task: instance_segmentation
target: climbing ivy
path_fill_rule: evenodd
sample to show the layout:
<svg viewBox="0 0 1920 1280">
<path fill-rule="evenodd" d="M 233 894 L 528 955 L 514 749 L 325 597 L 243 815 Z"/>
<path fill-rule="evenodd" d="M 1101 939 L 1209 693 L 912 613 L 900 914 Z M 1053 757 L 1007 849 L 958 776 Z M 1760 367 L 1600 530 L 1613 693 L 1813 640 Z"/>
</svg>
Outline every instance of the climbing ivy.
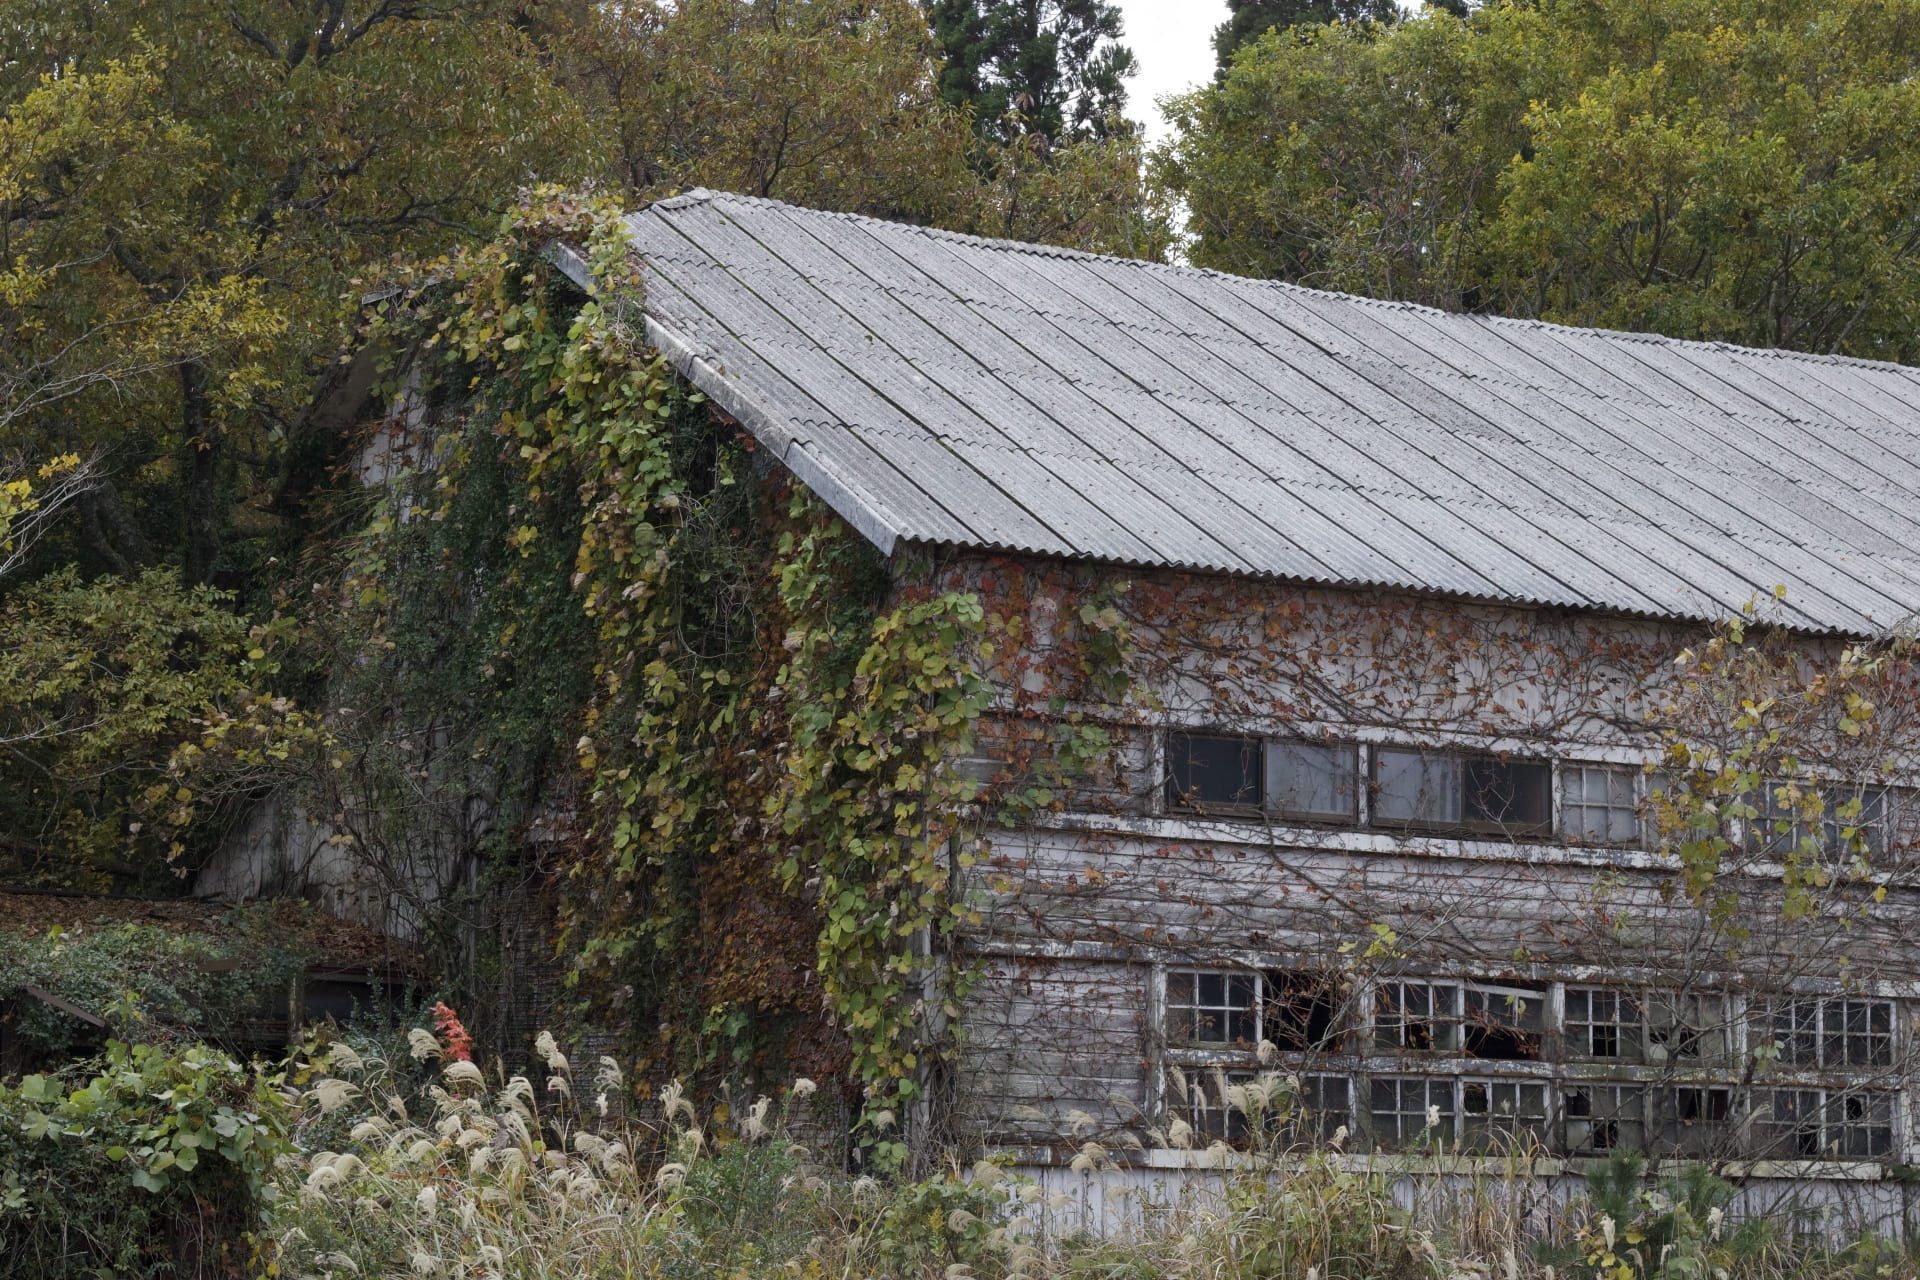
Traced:
<svg viewBox="0 0 1920 1280">
<path fill-rule="evenodd" d="M 980 857 L 986 779 L 965 768 L 981 719 L 1005 687 L 997 644 L 1020 637 L 1019 619 L 986 614 L 977 590 L 942 585 L 937 565 L 902 554 L 891 564 L 784 471 L 756 466 L 755 441 L 679 379 L 630 323 L 640 286 L 612 206 L 544 190 L 525 199 L 492 243 L 426 267 L 382 308 L 369 339 L 396 353 L 392 389 L 438 422 L 484 424 L 521 468 L 528 511 L 568 503 L 577 533 L 569 585 L 589 625 L 592 690 L 577 711 L 581 822 L 566 870 L 562 945 L 583 1012 L 626 1015 L 656 1063 L 677 1071 L 842 1067 L 861 1088 L 867 1146 L 884 1163 L 905 1155 L 888 1122 L 924 1091 L 933 1059 L 953 1051 L 957 993 L 967 979 L 945 941 L 969 915 L 951 880 Z M 1059 700 L 1026 733 L 1041 751 L 998 749 L 1013 809 L 1042 807 L 1108 740 Z M 1090 593 L 1088 643 L 1060 648 L 1078 683 L 1112 694 L 1124 629 L 1107 596 Z M 441 519 L 483 449 L 441 446 L 431 466 L 442 509 L 382 514 L 362 537 L 359 555 L 377 580 L 385 542 L 407 518 Z M 584 250 L 594 283 L 585 300 L 568 290 L 548 256 L 557 242 Z M 529 515 L 504 521 L 499 534 L 523 556 L 534 556 L 554 525 Z"/>
</svg>

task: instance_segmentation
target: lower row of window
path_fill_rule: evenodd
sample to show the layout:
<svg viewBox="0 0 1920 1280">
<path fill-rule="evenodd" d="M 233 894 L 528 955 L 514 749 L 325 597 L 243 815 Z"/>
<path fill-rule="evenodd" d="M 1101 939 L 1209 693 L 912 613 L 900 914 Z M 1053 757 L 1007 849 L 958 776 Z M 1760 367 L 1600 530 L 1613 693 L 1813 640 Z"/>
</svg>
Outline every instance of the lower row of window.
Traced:
<svg viewBox="0 0 1920 1280">
<path fill-rule="evenodd" d="M 1170 1078 L 1168 1102 L 1201 1139 L 1249 1145 L 1257 1135 L 1299 1145 L 1340 1140 L 1349 1148 L 1388 1151 L 1529 1149 L 1573 1155 L 1604 1155 L 1620 1149 L 1690 1157 L 1813 1160 L 1884 1159 L 1895 1152 L 1895 1094 L 1887 1089 L 1741 1088 L 1731 1086 L 1572 1082 L 1425 1076 L 1372 1076 L 1356 1078 L 1315 1072 L 1300 1076 L 1298 1097 L 1277 1097 L 1271 1106 L 1247 1106 L 1245 1088 L 1255 1073 L 1200 1071 Z"/>
</svg>

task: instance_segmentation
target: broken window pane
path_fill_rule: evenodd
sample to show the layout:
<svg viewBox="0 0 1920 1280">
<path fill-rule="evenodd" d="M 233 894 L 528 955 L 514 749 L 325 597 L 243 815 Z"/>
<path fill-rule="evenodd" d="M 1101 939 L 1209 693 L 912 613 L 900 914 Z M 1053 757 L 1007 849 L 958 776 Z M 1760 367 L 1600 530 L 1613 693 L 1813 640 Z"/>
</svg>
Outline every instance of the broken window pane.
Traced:
<svg viewBox="0 0 1920 1280">
<path fill-rule="evenodd" d="M 1551 816 L 1551 767 L 1545 763 L 1513 761 L 1492 756 L 1470 757 L 1465 761 L 1463 807 L 1466 821 L 1521 832 L 1541 832 L 1547 830 Z"/>
<path fill-rule="evenodd" d="M 1469 1056 L 1486 1059 L 1509 1060 L 1530 1060 L 1539 1058 L 1545 1028 L 1546 997 L 1544 991 L 1467 984 L 1465 988 L 1465 1012 L 1463 1024 L 1463 1049 Z"/>
<path fill-rule="evenodd" d="M 1655 992 L 1649 995 L 1647 1013 L 1647 1060 L 1654 1063 L 1673 1061 L 1723 1061 L 1729 1051 L 1728 1022 L 1723 998 L 1712 996 Z"/>
<path fill-rule="evenodd" d="M 1627 1149 L 1645 1149 L 1646 1139 L 1643 1086 L 1629 1084 L 1583 1084 L 1568 1087 L 1563 1097 L 1567 1150 L 1577 1154 L 1595 1154 Z"/>
<path fill-rule="evenodd" d="M 1733 1136 L 1733 1096 L 1730 1088 L 1688 1085 L 1675 1087 L 1666 1091 L 1662 1099 L 1661 1138 L 1667 1150 L 1681 1154 L 1706 1156 L 1724 1154 Z"/>
<path fill-rule="evenodd" d="M 1760 1154 L 1777 1159 L 1821 1159 L 1823 1144 L 1821 1128 L 1823 1101 L 1820 1090 L 1775 1089 L 1760 1110 L 1756 1127 Z"/>
<path fill-rule="evenodd" d="M 1323 745 L 1299 743 L 1269 743 L 1266 747 L 1266 803 L 1268 810 L 1288 816 L 1329 821 L 1352 822 L 1356 817 L 1357 776 L 1356 751 L 1352 745 Z"/>
<path fill-rule="evenodd" d="M 1328 1052 L 1337 1049 L 1335 989 L 1330 978 L 1322 974 L 1273 972 L 1264 975 L 1265 997 L 1265 1015 L 1262 1031 L 1263 1037 L 1283 1052 Z"/>
<path fill-rule="evenodd" d="M 1849 1159 L 1884 1157 L 1892 1153 L 1892 1095 L 1886 1092 L 1852 1091 L 1828 1091 L 1824 1148 L 1832 1158 Z"/>
<path fill-rule="evenodd" d="M 1204 809 L 1209 806 L 1256 807 L 1262 803 L 1262 781 L 1261 744 L 1257 738 L 1174 734 L 1168 737 L 1169 801 L 1173 805 Z"/>
</svg>

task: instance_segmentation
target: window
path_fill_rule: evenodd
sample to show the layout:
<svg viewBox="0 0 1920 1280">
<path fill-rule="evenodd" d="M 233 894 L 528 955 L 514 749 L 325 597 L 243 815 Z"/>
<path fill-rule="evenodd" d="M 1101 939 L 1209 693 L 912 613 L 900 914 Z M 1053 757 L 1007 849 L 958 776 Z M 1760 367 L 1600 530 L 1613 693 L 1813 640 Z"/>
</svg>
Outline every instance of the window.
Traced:
<svg viewBox="0 0 1920 1280">
<path fill-rule="evenodd" d="M 1457 757 L 1377 748 L 1374 754 L 1374 793 L 1372 816 L 1379 821 L 1426 825 L 1454 825 L 1463 821 L 1461 760 Z"/>
<path fill-rule="evenodd" d="M 1357 783 L 1356 749 L 1351 745 L 1330 745 L 1272 742 L 1265 747 L 1265 804 L 1269 811 L 1285 817 L 1323 821 L 1354 822 L 1357 817 Z"/>
<path fill-rule="evenodd" d="M 1651 1062 L 1721 1062 L 1729 1055 L 1729 1022 L 1722 997 L 1657 991 L 1649 994 L 1647 1002 L 1646 1058 Z"/>
<path fill-rule="evenodd" d="M 1565 1032 L 1568 1052 L 1575 1057 L 1609 1060 L 1637 1060 L 1641 1057 L 1642 1017 L 1638 1002 L 1632 994 L 1608 989 L 1568 986 L 1565 992 Z"/>
<path fill-rule="evenodd" d="M 1759 815 L 1748 822 L 1747 846 L 1764 853 L 1788 855 L 1812 837 L 1820 850 L 1831 857 L 1860 852 L 1882 854 L 1889 844 L 1886 791 L 1836 783 L 1820 786 L 1806 780 L 1773 780 L 1766 781 L 1753 801 Z"/>
<path fill-rule="evenodd" d="M 1393 1077 L 1375 1077 L 1370 1081 L 1370 1106 L 1373 1141 L 1377 1147 L 1387 1150 L 1407 1150 L 1428 1142 L 1451 1138 L 1454 1125 L 1454 1081 L 1445 1078 Z"/>
<path fill-rule="evenodd" d="M 1891 1065 L 1893 1053 L 1892 1004 L 1887 1001 L 1844 998 L 1777 1001 L 1762 1007 L 1756 1020 L 1758 1037 L 1770 1037 L 1782 1065 L 1836 1068 Z"/>
<path fill-rule="evenodd" d="M 1179 1109 L 1192 1127 L 1196 1141 L 1202 1144 L 1216 1140 L 1239 1144 L 1247 1139 L 1249 1131 L 1245 1110 L 1232 1105 L 1231 1092 L 1236 1087 L 1244 1087 L 1256 1078 L 1251 1072 L 1228 1073 L 1216 1071 L 1207 1076 L 1197 1076 L 1188 1084 L 1180 1101 Z"/>
<path fill-rule="evenodd" d="M 1515 761 L 1492 755 L 1453 755 L 1384 748 L 1374 751 L 1374 783 L 1373 816 L 1382 824 L 1435 827 L 1459 827 L 1481 832 L 1515 834 L 1543 834 L 1550 828 L 1552 767 L 1546 763 Z"/>
<path fill-rule="evenodd" d="M 1177 1043 L 1255 1046 L 1260 1038 L 1258 1019 L 1258 974 L 1180 970 L 1167 973 L 1167 1039 Z"/>
<path fill-rule="evenodd" d="M 1203 1142 L 1222 1140 L 1236 1144 L 1247 1142 L 1253 1132 L 1247 1111 L 1259 1113 L 1264 1131 L 1289 1146 L 1331 1142 L 1341 1129 L 1354 1132 L 1349 1080 L 1339 1075 L 1309 1074 L 1298 1077 L 1301 1092 L 1295 1097 L 1284 1085 L 1285 1076 L 1247 1071 L 1213 1072 L 1187 1083 L 1184 1097 L 1175 1102 L 1176 1111 L 1192 1126 L 1196 1139 Z M 1245 1091 L 1271 1090 L 1270 1101 L 1263 1105 L 1249 1102 Z"/>
<path fill-rule="evenodd" d="M 1733 1094 L 1731 1088 L 1685 1085 L 1666 1090 L 1661 1099 L 1661 1138 L 1667 1149 L 1685 1155 L 1712 1155 L 1722 1150 L 1733 1135 Z"/>
<path fill-rule="evenodd" d="M 1344 1076 L 1309 1074 L 1302 1078 L 1301 1115 L 1298 1123 L 1305 1132 L 1323 1142 L 1332 1142 L 1344 1128 L 1350 1136 L 1354 1131 L 1350 1081 Z"/>
<path fill-rule="evenodd" d="M 1507 1149 L 1516 1143 L 1545 1145 L 1547 1141 L 1547 1087 L 1544 1082 L 1528 1080 L 1469 1079 L 1462 1082 L 1462 1143 L 1480 1149 Z"/>
<path fill-rule="evenodd" d="M 1637 843 L 1641 834 L 1636 793 L 1637 767 L 1562 764 L 1561 834 L 1567 839 L 1589 843 L 1623 845 Z"/>
<path fill-rule="evenodd" d="M 1841 1159 L 1886 1156 L 1892 1152 L 1892 1099 L 1889 1093 L 1860 1091 L 1838 1092 L 1829 1091 L 1826 1104 L 1826 1144 L 1830 1154 Z"/>
<path fill-rule="evenodd" d="M 1859 1159 L 1888 1156 L 1893 1148 L 1892 1097 L 1886 1092 L 1807 1089 L 1774 1089 L 1760 1111 L 1757 1132 L 1761 1154 L 1778 1159 Z"/>
<path fill-rule="evenodd" d="M 1338 1047 L 1339 1036 L 1335 992 L 1332 982 L 1325 974 L 1276 972 L 1171 970 L 1166 978 L 1166 1035 L 1175 1044 L 1229 1046 L 1251 1052 L 1264 1039 L 1285 1052 L 1328 1052 Z"/>
<path fill-rule="evenodd" d="M 1646 1144 L 1645 1093 L 1642 1086 L 1631 1084 L 1583 1084 L 1569 1086 L 1563 1096 L 1567 1151 L 1578 1154 L 1598 1154 L 1625 1149 L 1644 1149 Z"/>
<path fill-rule="evenodd" d="M 1498 1060 L 1530 1060 L 1539 1058 L 1546 1024 L 1546 997 L 1544 991 L 1467 984 L 1464 989 L 1465 1001 L 1462 1042 L 1463 1051 L 1470 1057 Z"/>
<path fill-rule="evenodd" d="M 1332 1051 L 1338 1044 L 1335 993 L 1331 980 L 1322 974 L 1270 973 L 1261 976 L 1264 990 L 1262 1037 L 1284 1052 Z"/>
<path fill-rule="evenodd" d="M 1458 984 L 1421 981 L 1390 980 L 1378 984 L 1375 991 L 1374 1039 L 1378 1047 L 1424 1051 L 1457 1049 L 1459 1041 L 1461 988 Z"/>
<path fill-rule="evenodd" d="M 1262 804 L 1261 743 L 1257 738 L 1202 736 L 1174 733 L 1168 739 L 1169 804 L 1196 809 L 1255 810 Z"/>
</svg>

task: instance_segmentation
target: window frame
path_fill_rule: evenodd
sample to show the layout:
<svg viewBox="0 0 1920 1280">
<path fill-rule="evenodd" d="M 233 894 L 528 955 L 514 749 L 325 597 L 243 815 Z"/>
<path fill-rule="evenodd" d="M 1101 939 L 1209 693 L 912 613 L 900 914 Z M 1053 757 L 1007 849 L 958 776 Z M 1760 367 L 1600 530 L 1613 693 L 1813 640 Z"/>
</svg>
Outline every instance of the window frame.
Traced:
<svg viewBox="0 0 1920 1280">
<path fill-rule="evenodd" d="M 1630 1148 L 1654 1157 L 1894 1162 L 1907 1150 L 1909 1104 L 1905 1057 L 1910 1047 L 1901 1020 L 1920 1003 L 1844 993 L 1788 999 L 1822 1014 L 1809 1031 L 1820 1056 L 1804 1070 L 1746 1083 L 1747 1054 L 1779 1003 L 1718 989 L 1702 991 L 1635 983 L 1548 981 L 1544 988 L 1429 974 L 1398 974 L 1362 984 L 1351 999 L 1320 994 L 1319 984 L 1340 993 L 1339 976 L 1319 970 L 1158 965 L 1168 980 L 1181 973 L 1244 980 L 1254 1036 L 1247 1041 L 1182 1041 L 1171 1031 L 1177 1018 L 1193 1026 L 1193 1005 L 1176 1004 L 1161 984 L 1160 1051 L 1156 1051 L 1159 1103 L 1210 1141 L 1216 1132 L 1230 1143 L 1283 1141 L 1290 1150 L 1327 1141 L 1343 1124 L 1356 1139 L 1350 1150 L 1426 1152 L 1434 1140 L 1463 1155 L 1496 1153 L 1515 1141 L 1535 1142 L 1566 1159 L 1604 1158 Z M 1310 1080 L 1284 1135 L 1249 1133 L 1214 1096 L 1219 1076 L 1233 1085 L 1278 1072 Z M 1334 1030 L 1325 1041 L 1283 1051 L 1289 1066 L 1259 1060 L 1259 1041 L 1272 1039 L 1274 1001 L 1308 990 Z M 1504 996 L 1529 1002 L 1510 1021 L 1540 1042 L 1535 1058 L 1476 1057 L 1468 1050 L 1467 1026 Z M 1819 1154 L 1771 1114 L 1778 1090 L 1814 1107 Z M 1645 1051 L 1659 1039 L 1658 1025 L 1672 1026 L 1665 1043 L 1694 1040 L 1697 1051 L 1660 1058 Z M 1598 1058 L 1591 1053 L 1593 1026 L 1615 1028 L 1618 1056 Z M 1190 1093 L 1179 1102 L 1168 1072 L 1183 1069 Z M 1427 1129 L 1424 1106 L 1442 1105 L 1441 1125 Z M 1393 1109 L 1375 1112 L 1376 1084 Z M 1497 1113 L 1502 1097 L 1514 1102 L 1513 1119 Z M 1407 1099 L 1415 1088 L 1424 1101 L 1417 1117 Z"/>
<path fill-rule="evenodd" d="M 1160 976 L 1159 1020 L 1161 1041 L 1191 1066 L 1198 1057 L 1207 1059 L 1206 1065 L 1233 1065 L 1258 1052 L 1260 1043 L 1271 1042 L 1282 1056 L 1340 1056 L 1351 1030 L 1340 1006 L 1335 976 L 1327 971 L 1196 965 L 1167 965 Z M 1251 986 L 1250 1009 L 1252 1036 L 1248 1039 L 1198 1040 L 1174 1035 L 1176 1011 L 1218 1009 L 1231 1011 L 1234 1006 L 1175 1002 L 1172 983 L 1177 976 L 1220 979 L 1229 991 L 1236 981 L 1248 981 Z M 1273 1005 L 1297 988 L 1282 986 L 1278 979 L 1299 978 L 1303 987 L 1313 983 L 1325 988 L 1329 1009 L 1326 1039 L 1297 1049 L 1280 1046 L 1272 1037 L 1267 1021 Z"/>
<path fill-rule="evenodd" d="M 1581 983 L 1564 983 L 1560 1030 L 1564 1056 L 1569 1060 L 1640 1065 L 1646 1062 L 1647 1036 L 1647 1017 L 1641 988 Z M 1592 1050 L 1593 1032 L 1603 1027 L 1611 1032 L 1617 1050 L 1612 1054 L 1602 1054 Z M 1593 1016 L 1596 998 L 1613 1004 L 1612 1016 L 1605 1020 Z M 1577 993 L 1585 1003 L 1588 1017 L 1574 1018 L 1568 1003 Z M 1588 1028 L 1586 1048 L 1574 1049 L 1574 1026 Z"/>
<path fill-rule="evenodd" d="M 1749 1142 L 1757 1159 L 1770 1160 L 1892 1162 L 1900 1154 L 1900 1089 L 1886 1087 L 1801 1085 L 1786 1084 L 1760 1090 L 1767 1103 L 1754 1108 L 1754 1129 L 1768 1133 L 1765 1139 L 1757 1135 Z M 1783 1095 L 1812 1101 L 1815 1144 L 1812 1153 L 1803 1149 L 1785 1150 L 1779 1145 L 1786 1128 L 1777 1106 Z M 1876 1129 L 1885 1130 L 1885 1145 L 1882 1151 L 1838 1150 L 1847 1132 L 1864 1132 Z M 1859 1098 L 1883 1105 L 1883 1117 L 1865 1116 L 1858 1120 L 1835 1116 L 1836 1110 Z"/>
<path fill-rule="evenodd" d="M 1191 1127 L 1195 1147 L 1217 1140 L 1233 1145 L 1251 1144 L 1254 1136 L 1245 1113 L 1234 1108 L 1226 1097 L 1218 1096 L 1222 1087 L 1244 1086 L 1274 1071 L 1247 1067 L 1214 1067 L 1181 1072 L 1188 1082 L 1184 1100 L 1171 1084 L 1171 1072 L 1162 1072 L 1171 1109 Z M 1270 1112 L 1262 1119 L 1272 1133 L 1284 1123 L 1290 1132 L 1281 1135 L 1285 1148 L 1294 1149 L 1329 1140 L 1343 1127 L 1350 1137 L 1357 1132 L 1353 1077 L 1338 1071 L 1291 1073 L 1303 1086 L 1295 1106 L 1283 1122 L 1278 1112 Z M 1345 1097 L 1345 1103 L 1334 1107 L 1323 1106 L 1328 1085 L 1336 1082 Z"/>
<path fill-rule="evenodd" d="M 1645 814 L 1647 793 L 1645 766 L 1574 759 L 1555 761 L 1558 801 L 1554 824 L 1556 837 L 1565 843 L 1594 848 L 1630 848 L 1639 846 L 1647 841 Z M 1631 834 L 1623 839 L 1598 839 L 1570 830 L 1569 823 L 1573 812 L 1598 808 L 1610 814 L 1621 811 L 1621 807 L 1606 801 L 1597 805 L 1581 797 L 1576 799 L 1571 793 L 1576 781 L 1584 786 L 1588 772 L 1601 772 L 1611 776 L 1626 774 L 1629 780 L 1630 800 L 1626 810 L 1630 818 Z"/>
<path fill-rule="evenodd" d="M 1370 744 L 1367 761 L 1368 827 L 1382 831 L 1490 836 L 1534 841 L 1557 838 L 1556 813 L 1556 781 L 1559 761 L 1551 758 L 1526 756 L 1515 753 L 1454 748 L 1432 749 L 1388 743 Z M 1459 819 L 1423 817 L 1381 818 L 1383 757 L 1391 755 L 1419 756 L 1424 764 L 1428 760 L 1458 762 Z M 1540 798 L 1544 803 L 1544 817 L 1532 822 L 1487 819 L 1469 816 L 1473 792 L 1469 772 L 1474 766 L 1490 764 L 1503 770 L 1518 767 L 1546 770 Z"/>
<path fill-rule="evenodd" d="M 1358 826 L 1361 821 L 1361 796 L 1367 784 L 1359 743 L 1345 740 L 1321 741 L 1284 738 L 1262 738 L 1262 810 L 1265 815 L 1290 823 L 1317 824 L 1339 826 Z M 1343 752 L 1348 766 L 1347 809 L 1341 812 L 1289 809 L 1276 804 L 1269 792 L 1273 766 L 1272 753 L 1275 748 L 1305 748 Z"/>
<path fill-rule="evenodd" d="M 1810 1027 L 1792 1026 L 1788 1034 L 1795 1040 L 1804 1034 L 1813 1049 L 1810 1057 L 1797 1057 L 1784 1050 L 1773 1060 L 1777 1068 L 1788 1070 L 1846 1071 L 1874 1069 L 1893 1070 L 1901 1054 L 1898 1002 L 1891 998 L 1844 994 L 1777 997 L 1751 1002 L 1748 1013 L 1749 1037 L 1766 1036 L 1765 1043 L 1778 1045 L 1790 1042 L 1780 1031 L 1782 1014 L 1797 1015 L 1810 1008 L 1814 1014 Z M 1884 1041 L 1885 1057 L 1857 1062 L 1847 1060 L 1846 1046 L 1857 1036 L 1871 1046 L 1875 1038 Z M 1845 1026 L 1846 1014 L 1856 1007 L 1864 1010 L 1869 1020 L 1876 1008 L 1885 1012 L 1885 1030 L 1876 1032 L 1871 1025 L 1858 1033 Z M 1831 1061 L 1828 1046 L 1836 1041 L 1841 1045 L 1840 1061 Z M 1830 1022 L 1837 1016 L 1842 1024 L 1835 1029 Z"/>
</svg>

